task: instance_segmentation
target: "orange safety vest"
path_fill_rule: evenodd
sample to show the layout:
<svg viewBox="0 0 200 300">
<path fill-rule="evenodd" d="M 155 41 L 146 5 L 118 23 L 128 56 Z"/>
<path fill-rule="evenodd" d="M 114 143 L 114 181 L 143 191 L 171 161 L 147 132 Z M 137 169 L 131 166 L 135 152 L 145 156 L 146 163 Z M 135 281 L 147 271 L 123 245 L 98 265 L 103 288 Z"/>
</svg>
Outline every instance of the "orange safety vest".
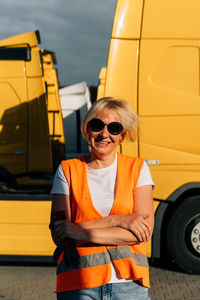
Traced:
<svg viewBox="0 0 200 300">
<path fill-rule="evenodd" d="M 90 243 L 80 244 L 75 245 L 79 255 L 78 266 L 70 265 L 66 264 L 64 258 L 64 251 L 59 257 L 57 269 L 57 287 L 56 292 L 60 292 L 101 286 L 109 282 L 111 277 L 111 270 L 110 261 L 111 259 L 119 277 L 128 279 L 139 280 L 142 285 L 146 287 L 150 287 L 149 282 L 149 270 L 148 261 L 145 252 L 145 244 L 141 243 L 137 245 L 109 246 L 99 245 Z M 63 161 L 62 166 L 65 176 L 69 184 L 71 199 L 71 206 L 72 222 L 82 222 L 103 217 L 93 205 L 89 190 L 87 179 L 87 174 L 85 156 L 80 158 Z M 134 200 L 133 197 L 133 192 L 136 186 L 143 163 L 142 158 L 135 158 L 118 154 L 117 177 L 117 188 L 114 203 L 110 215 L 117 214 L 129 214 L 133 213 Z"/>
</svg>

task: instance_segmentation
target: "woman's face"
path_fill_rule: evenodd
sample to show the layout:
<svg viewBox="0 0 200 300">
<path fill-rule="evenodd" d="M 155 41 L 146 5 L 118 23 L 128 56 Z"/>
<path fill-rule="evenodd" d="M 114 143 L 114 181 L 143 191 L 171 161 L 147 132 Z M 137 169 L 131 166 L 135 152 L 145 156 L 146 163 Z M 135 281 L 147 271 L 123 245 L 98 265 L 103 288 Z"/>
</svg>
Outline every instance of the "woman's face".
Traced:
<svg viewBox="0 0 200 300">
<path fill-rule="evenodd" d="M 107 126 L 104 126 L 104 127 L 101 131 L 95 132 L 88 128 L 88 137 L 90 144 L 92 153 L 97 155 L 98 156 L 107 156 L 113 153 L 115 153 L 115 150 L 117 146 L 123 139 L 123 130 L 120 134 L 116 135 L 112 135 L 108 130 Z M 98 114 L 95 118 L 100 119 L 104 124 L 108 124 L 112 122 L 119 122 L 121 123 L 116 113 L 110 110 L 108 110 Z"/>
</svg>

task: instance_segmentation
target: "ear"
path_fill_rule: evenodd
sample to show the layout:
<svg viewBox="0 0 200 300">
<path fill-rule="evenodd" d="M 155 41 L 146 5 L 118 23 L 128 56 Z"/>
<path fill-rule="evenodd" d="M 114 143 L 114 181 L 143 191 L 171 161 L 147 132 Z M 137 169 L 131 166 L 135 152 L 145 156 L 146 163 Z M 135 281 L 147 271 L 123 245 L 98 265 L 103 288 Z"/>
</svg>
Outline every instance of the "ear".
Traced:
<svg viewBox="0 0 200 300">
<path fill-rule="evenodd" d="M 90 137 L 90 134 L 87 130 L 87 138 L 89 141 Z"/>
<path fill-rule="evenodd" d="M 90 141 L 91 134 L 89 130 L 87 130 L 87 139 L 89 143 Z"/>
<path fill-rule="evenodd" d="M 125 137 L 125 134 L 127 133 L 123 132 L 123 134 L 122 132 L 119 140 L 120 143 L 122 143 Z"/>
</svg>

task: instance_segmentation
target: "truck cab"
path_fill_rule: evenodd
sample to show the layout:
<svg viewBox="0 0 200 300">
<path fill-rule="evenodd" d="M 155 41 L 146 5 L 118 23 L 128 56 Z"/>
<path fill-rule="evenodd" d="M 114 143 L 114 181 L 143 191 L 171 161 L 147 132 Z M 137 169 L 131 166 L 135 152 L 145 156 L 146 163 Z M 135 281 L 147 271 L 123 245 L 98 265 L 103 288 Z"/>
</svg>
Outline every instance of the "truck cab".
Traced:
<svg viewBox="0 0 200 300">
<path fill-rule="evenodd" d="M 53 163 L 56 159 L 59 160 L 63 155 L 57 152 L 63 152 L 64 142 L 64 135 L 62 131 L 62 119 L 59 101 L 50 100 L 50 90 L 46 90 L 54 88 L 45 84 L 44 71 L 47 72 L 43 62 L 41 49 L 37 46 L 40 42 L 40 36 L 38 31 L 14 36 L 0 41 L 0 94 L 1 99 L 0 122 L 0 180 L 3 186 L 8 186 L 14 188 L 27 188 L 27 190 L 32 188 L 49 186 L 49 177 L 52 173 L 54 168 Z M 59 114 L 59 120 L 49 121 L 51 110 L 58 111 L 56 118 Z M 59 137 L 52 131 L 58 123 L 61 124 L 59 130 Z M 62 146 L 55 153 L 56 143 Z M 49 107 L 46 103 L 49 102 Z M 56 154 L 58 158 L 55 159 Z"/>
<path fill-rule="evenodd" d="M 57 76 L 55 54 L 52 52 L 43 50 L 38 47 L 40 40 L 39 31 L 14 36 L 0 41 L 0 97 L 1 101 L 0 118 L 0 242 L 0 261 L 52 261 L 52 255 L 55 248 L 48 226 L 50 221 L 51 199 L 49 194 L 52 184 L 54 172 L 58 164 L 65 155 L 65 142 L 62 115 L 59 96 L 58 80 Z"/>
<path fill-rule="evenodd" d="M 100 84 L 98 90 L 98 97 L 109 96 L 126 99 L 138 114 L 141 120 L 141 130 L 136 143 L 124 143 L 121 147 L 121 152 L 129 155 L 143 157 L 149 165 L 152 176 L 155 183 L 154 196 L 155 216 L 156 220 L 152 243 L 148 245 L 148 255 L 155 258 L 167 255 L 165 250 L 179 266 L 189 272 L 200 273 L 200 143 L 198 138 L 200 125 L 200 105 L 199 84 L 200 66 L 199 62 L 200 42 L 200 21 L 199 16 L 200 2 L 193 0 L 189 2 L 179 0 L 175 1 L 143 0 L 118 0 L 114 20 L 107 66 L 100 72 Z"/>
</svg>

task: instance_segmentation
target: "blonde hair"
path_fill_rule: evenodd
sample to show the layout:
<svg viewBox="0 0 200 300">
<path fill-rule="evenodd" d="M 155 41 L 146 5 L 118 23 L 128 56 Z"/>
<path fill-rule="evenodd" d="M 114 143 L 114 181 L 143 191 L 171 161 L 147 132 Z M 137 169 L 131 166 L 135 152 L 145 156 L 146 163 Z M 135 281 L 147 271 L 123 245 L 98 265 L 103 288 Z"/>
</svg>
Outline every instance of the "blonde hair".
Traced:
<svg viewBox="0 0 200 300">
<path fill-rule="evenodd" d="M 81 125 L 81 130 L 83 137 L 87 140 L 88 140 L 88 136 L 87 125 L 90 120 L 94 118 L 99 114 L 107 110 L 112 111 L 117 115 L 124 129 L 124 140 L 133 142 L 136 138 L 139 127 L 139 118 L 137 114 L 133 111 L 128 102 L 122 99 L 117 99 L 110 97 L 104 97 L 95 102 L 89 110 L 85 116 Z"/>
</svg>

